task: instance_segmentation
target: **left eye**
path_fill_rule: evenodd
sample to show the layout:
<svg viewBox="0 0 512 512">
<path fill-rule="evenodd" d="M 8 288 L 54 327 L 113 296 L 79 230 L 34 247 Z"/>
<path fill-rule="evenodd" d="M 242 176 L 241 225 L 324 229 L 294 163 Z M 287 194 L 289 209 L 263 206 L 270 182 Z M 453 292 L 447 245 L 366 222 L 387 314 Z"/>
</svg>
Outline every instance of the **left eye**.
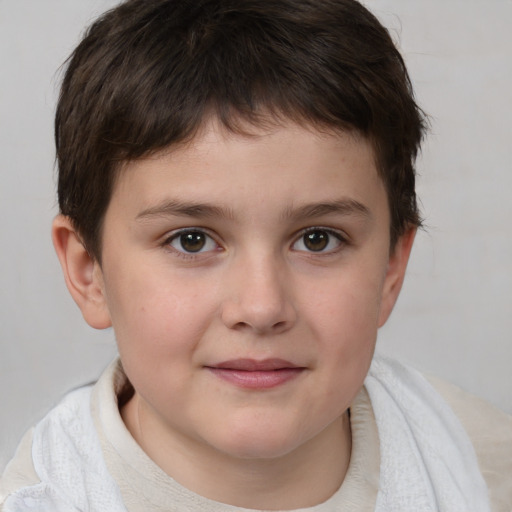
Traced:
<svg viewBox="0 0 512 512">
<path fill-rule="evenodd" d="M 335 250 L 342 245 L 343 241 L 340 235 L 328 230 L 322 229 L 311 229 L 302 234 L 302 236 L 292 245 L 292 249 L 298 251 L 314 252 L 318 253 L 325 252 L 330 252 Z"/>
<path fill-rule="evenodd" d="M 190 230 L 188 231 L 180 232 L 174 235 L 169 241 L 169 245 L 179 252 L 186 253 L 197 253 L 211 251 L 217 248 L 216 242 L 208 235 L 202 231 L 196 230 Z"/>
</svg>

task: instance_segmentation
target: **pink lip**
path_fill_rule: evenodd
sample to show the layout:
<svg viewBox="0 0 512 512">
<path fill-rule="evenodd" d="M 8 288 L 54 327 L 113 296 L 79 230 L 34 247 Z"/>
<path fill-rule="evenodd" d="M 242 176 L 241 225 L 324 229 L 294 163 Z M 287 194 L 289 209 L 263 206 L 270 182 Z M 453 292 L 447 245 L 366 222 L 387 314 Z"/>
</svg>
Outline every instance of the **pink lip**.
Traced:
<svg viewBox="0 0 512 512">
<path fill-rule="evenodd" d="M 206 368 L 220 378 L 239 387 L 250 389 L 267 389 L 279 386 L 293 379 L 302 373 L 305 369 L 285 360 L 279 359 L 254 360 L 252 359 L 236 359 L 222 362 Z"/>
</svg>

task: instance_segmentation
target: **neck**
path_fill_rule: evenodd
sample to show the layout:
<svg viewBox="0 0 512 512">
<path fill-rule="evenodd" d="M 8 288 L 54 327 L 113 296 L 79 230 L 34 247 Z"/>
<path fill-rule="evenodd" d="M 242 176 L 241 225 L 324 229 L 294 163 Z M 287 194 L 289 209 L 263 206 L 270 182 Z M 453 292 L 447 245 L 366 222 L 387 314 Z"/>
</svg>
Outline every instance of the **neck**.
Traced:
<svg viewBox="0 0 512 512">
<path fill-rule="evenodd" d="M 325 428 L 322 432 L 293 451 L 279 457 L 264 459 L 234 457 L 210 447 L 207 451 L 202 445 L 199 450 L 197 441 L 186 436 L 173 436 L 171 440 L 156 425 L 144 425 L 144 416 L 139 413 L 138 399 L 136 394 L 122 410 L 122 417 L 132 435 L 149 457 L 172 478 L 185 487 L 209 499 L 239 507 L 266 510 L 289 510 L 314 506 L 327 500 L 337 491 L 343 481 L 348 468 L 351 450 L 350 420 L 347 412 Z M 151 436 L 143 434 L 151 431 Z"/>
</svg>

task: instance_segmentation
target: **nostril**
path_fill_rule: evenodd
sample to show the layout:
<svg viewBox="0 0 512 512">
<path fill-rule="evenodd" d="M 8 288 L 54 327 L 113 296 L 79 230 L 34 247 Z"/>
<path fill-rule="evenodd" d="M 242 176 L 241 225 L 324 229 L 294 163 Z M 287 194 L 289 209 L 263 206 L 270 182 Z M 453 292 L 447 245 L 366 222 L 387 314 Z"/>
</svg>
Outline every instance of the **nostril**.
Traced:
<svg viewBox="0 0 512 512">
<path fill-rule="evenodd" d="M 259 332 L 277 332 L 281 331 L 286 330 L 288 323 L 287 321 L 280 321 L 273 324 L 268 328 L 256 325 L 251 325 L 250 323 L 241 321 L 232 325 L 232 329 L 241 331 L 245 329 L 252 329 Z"/>
<path fill-rule="evenodd" d="M 248 328 L 251 326 L 247 323 L 243 322 L 239 322 L 235 324 L 234 324 L 232 328 L 236 330 L 241 330 L 247 328 Z"/>
</svg>

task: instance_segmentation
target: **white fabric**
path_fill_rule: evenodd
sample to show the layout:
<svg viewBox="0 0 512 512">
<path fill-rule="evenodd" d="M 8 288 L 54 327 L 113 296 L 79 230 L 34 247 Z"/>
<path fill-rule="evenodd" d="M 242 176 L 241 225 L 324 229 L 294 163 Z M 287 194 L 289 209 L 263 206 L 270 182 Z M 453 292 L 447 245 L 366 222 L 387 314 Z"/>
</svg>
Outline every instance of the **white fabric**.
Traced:
<svg viewBox="0 0 512 512">
<path fill-rule="evenodd" d="M 379 433 L 381 456 L 380 485 L 375 512 L 490 512 L 486 486 L 480 473 L 472 445 L 455 415 L 444 401 L 420 374 L 395 362 L 376 357 L 365 382 L 373 407 Z M 84 388 L 70 394 L 36 426 L 32 450 L 35 470 L 41 480 L 41 484 L 25 487 L 10 495 L 4 505 L 3 512 L 126 512 L 118 486 L 107 469 L 90 411 L 90 388 Z"/>
<path fill-rule="evenodd" d="M 87 387 L 72 392 L 36 426 L 33 440 L 32 453 L 35 470 L 41 480 L 39 484 L 23 488 L 8 497 L 4 505 L 3 512 L 126 512 L 117 484 L 108 473 L 90 411 L 90 402 L 91 388 Z"/>
<path fill-rule="evenodd" d="M 446 403 L 421 374 L 394 361 L 375 357 L 365 384 L 371 400 L 379 433 L 381 457 L 380 482 L 375 512 L 489 512 L 490 508 L 487 488 L 479 469 L 473 446 L 458 419 Z"/>
</svg>

